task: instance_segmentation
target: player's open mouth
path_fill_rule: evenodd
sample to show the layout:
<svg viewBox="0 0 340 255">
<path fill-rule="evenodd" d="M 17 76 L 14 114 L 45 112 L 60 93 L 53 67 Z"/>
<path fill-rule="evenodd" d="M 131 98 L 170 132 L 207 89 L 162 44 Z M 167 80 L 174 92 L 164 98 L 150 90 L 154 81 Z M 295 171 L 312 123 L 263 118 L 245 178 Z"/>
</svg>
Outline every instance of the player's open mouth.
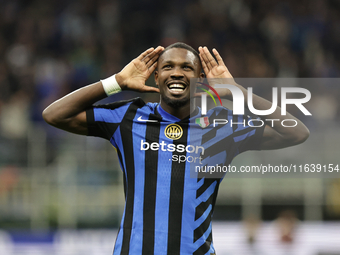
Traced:
<svg viewBox="0 0 340 255">
<path fill-rule="evenodd" d="M 181 82 L 172 82 L 167 85 L 170 91 L 173 93 L 178 94 L 176 93 L 181 93 L 186 89 L 187 85 L 185 83 Z"/>
</svg>

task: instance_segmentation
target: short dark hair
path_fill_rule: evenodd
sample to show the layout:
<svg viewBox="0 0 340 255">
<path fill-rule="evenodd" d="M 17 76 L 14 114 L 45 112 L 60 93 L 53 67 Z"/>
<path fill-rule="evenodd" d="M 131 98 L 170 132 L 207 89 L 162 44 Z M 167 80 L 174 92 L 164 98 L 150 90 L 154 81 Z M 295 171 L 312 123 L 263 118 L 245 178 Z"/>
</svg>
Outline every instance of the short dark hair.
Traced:
<svg viewBox="0 0 340 255">
<path fill-rule="evenodd" d="M 159 57 L 161 57 L 163 53 L 164 53 L 169 50 L 173 48 L 180 48 L 185 49 L 193 53 L 198 59 L 199 60 L 200 60 L 199 53 L 193 48 L 187 44 L 182 42 L 178 42 L 174 43 L 166 47 L 161 53 Z"/>
<path fill-rule="evenodd" d="M 187 44 L 182 42 L 177 42 L 175 43 L 174 43 L 168 46 L 163 50 L 159 56 L 159 58 L 167 51 L 174 48 L 178 48 L 185 49 L 193 53 L 198 60 L 201 65 L 200 57 L 198 51 L 197 51 L 193 48 Z"/>
</svg>

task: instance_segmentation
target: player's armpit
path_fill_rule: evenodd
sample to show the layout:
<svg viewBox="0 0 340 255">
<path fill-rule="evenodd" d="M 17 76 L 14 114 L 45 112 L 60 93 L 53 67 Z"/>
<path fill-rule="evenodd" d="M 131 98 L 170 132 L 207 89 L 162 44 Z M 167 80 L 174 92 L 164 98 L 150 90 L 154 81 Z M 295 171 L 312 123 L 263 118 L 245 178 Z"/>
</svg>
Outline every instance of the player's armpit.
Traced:
<svg viewBox="0 0 340 255">
<path fill-rule="evenodd" d="M 268 125 L 266 125 L 264 131 L 262 140 L 260 148 L 261 150 L 265 150 L 278 149 L 287 147 L 297 145 L 304 142 L 309 136 L 309 131 L 308 129 L 304 127 L 298 128 L 290 128 L 290 130 L 289 131 L 287 127 L 287 132 L 281 133 L 280 133 Z"/>
</svg>

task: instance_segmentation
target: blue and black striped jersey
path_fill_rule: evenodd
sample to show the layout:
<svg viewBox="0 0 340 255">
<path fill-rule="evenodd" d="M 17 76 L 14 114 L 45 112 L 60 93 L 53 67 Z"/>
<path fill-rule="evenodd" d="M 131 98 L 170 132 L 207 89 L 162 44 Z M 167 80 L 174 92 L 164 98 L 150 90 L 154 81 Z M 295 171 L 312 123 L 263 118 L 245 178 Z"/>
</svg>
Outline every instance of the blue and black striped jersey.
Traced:
<svg viewBox="0 0 340 255">
<path fill-rule="evenodd" d="M 195 170 L 211 165 L 228 165 L 237 154 L 250 149 L 258 149 L 262 137 L 263 127 L 259 128 L 252 127 L 242 124 L 248 118 L 244 116 L 232 115 L 232 111 L 222 107 L 217 107 L 209 111 L 206 116 L 201 116 L 199 108 L 187 118 L 181 120 L 164 111 L 157 103 L 145 103 L 141 98 L 93 107 L 87 111 L 87 121 L 90 136 L 96 136 L 108 139 L 117 150 L 120 163 L 124 176 L 125 207 L 113 254 L 129 254 L 134 255 L 143 254 L 182 254 L 216 254 L 212 241 L 212 216 L 219 185 L 225 174 L 208 179 L 206 175 L 201 175 Z M 234 121 L 235 125 L 213 125 L 214 119 L 229 119 Z"/>
</svg>

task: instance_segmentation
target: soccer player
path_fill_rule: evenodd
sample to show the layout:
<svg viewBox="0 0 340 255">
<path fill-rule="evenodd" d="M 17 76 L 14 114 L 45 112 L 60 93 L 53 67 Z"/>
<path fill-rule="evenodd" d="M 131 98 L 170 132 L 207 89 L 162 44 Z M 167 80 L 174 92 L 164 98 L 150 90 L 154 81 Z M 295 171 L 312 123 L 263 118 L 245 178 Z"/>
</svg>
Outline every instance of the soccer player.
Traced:
<svg viewBox="0 0 340 255">
<path fill-rule="evenodd" d="M 190 163 L 195 163 L 201 166 L 212 164 L 228 165 L 237 154 L 247 150 L 276 149 L 298 144 L 307 139 L 309 132 L 302 122 L 289 114 L 285 118 L 294 119 L 298 124 L 292 128 L 285 128 L 280 125 L 271 127 L 270 123 L 259 128 L 239 124 L 235 126 L 221 125 L 214 127 L 207 121 L 203 127 L 199 125 L 202 115 L 198 107 L 192 112 L 190 96 L 190 78 L 203 78 L 202 67 L 207 78 L 233 78 L 216 49 L 212 51 L 216 60 L 206 47 L 200 47 L 198 52 L 184 43 L 176 43 L 165 48 L 160 47 L 148 49 L 122 69 L 119 73 L 106 79 L 80 89 L 54 102 L 44 110 L 43 117 L 50 125 L 78 134 L 102 137 L 110 141 L 117 151 L 124 177 L 125 207 L 113 254 L 215 254 L 212 238 L 211 221 L 218 189 L 222 178 L 190 178 Z M 93 106 L 93 103 L 121 90 L 130 90 L 142 92 L 160 92 L 160 103 L 146 103 L 140 98 L 116 102 L 105 105 Z M 232 115 L 232 111 L 222 107 L 217 107 L 207 112 L 208 120 L 216 116 L 232 116 L 237 121 L 249 117 Z M 254 94 L 252 103 L 256 109 L 269 109 L 272 103 Z M 145 82 L 154 71 L 157 88 L 146 86 Z M 226 89 L 218 89 L 219 96 L 231 99 L 231 92 Z M 279 109 L 265 118 L 282 120 Z M 245 96 L 247 99 L 247 90 L 235 83 Z"/>
</svg>

